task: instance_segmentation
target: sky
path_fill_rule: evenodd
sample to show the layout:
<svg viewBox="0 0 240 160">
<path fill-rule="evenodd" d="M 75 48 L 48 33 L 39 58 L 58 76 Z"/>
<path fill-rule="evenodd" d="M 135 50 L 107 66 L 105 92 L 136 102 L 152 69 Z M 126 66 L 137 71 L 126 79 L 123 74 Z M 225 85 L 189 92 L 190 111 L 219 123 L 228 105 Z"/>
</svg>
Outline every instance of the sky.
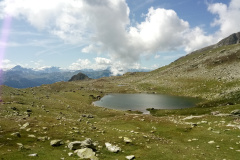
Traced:
<svg viewBox="0 0 240 160">
<path fill-rule="evenodd" d="M 6 70 L 18 65 L 28 68 L 33 68 L 39 70 L 47 67 L 54 66 L 64 69 L 74 70 L 85 69 L 102 69 L 111 68 L 113 75 L 125 73 L 128 69 L 155 69 L 168 64 L 181 57 L 193 51 L 209 45 L 214 44 L 223 38 L 240 31 L 240 0 L 40 0 L 0 0 L 0 68 Z"/>
</svg>

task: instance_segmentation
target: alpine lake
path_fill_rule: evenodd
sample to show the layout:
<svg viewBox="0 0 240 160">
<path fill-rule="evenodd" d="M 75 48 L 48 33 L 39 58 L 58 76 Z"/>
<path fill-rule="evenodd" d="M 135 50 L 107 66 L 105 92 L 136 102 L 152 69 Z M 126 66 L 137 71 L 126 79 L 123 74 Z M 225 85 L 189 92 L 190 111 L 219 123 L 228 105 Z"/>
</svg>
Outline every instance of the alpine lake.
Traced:
<svg viewBox="0 0 240 160">
<path fill-rule="evenodd" d="M 196 104 L 201 101 L 200 100 L 196 98 L 182 97 L 178 96 L 174 96 L 158 94 L 108 94 L 103 97 L 98 101 L 92 103 L 96 106 L 108 108 L 110 109 L 123 110 L 139 111 L 145 114 L 149 114 L 149 110 L 148 112 L 147 109 L 181 109 L 188 108 L 196 106 Z"/>
</svg>

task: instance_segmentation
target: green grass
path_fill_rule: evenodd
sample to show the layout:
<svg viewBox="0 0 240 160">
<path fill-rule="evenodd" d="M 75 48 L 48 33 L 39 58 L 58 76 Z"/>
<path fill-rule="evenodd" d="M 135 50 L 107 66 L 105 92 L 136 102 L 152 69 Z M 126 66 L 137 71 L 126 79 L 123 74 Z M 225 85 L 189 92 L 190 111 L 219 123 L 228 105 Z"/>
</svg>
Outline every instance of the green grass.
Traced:
<svg viewBox="0 0 240 160">
<path fill-rule="evenodd" d="M 129 73 L 123 76 L 120 76 L 88 81 L 68 82 L 60 82 L 50 85 L 43 85 L 39 87 L 23 89 L 19 90 L 1 85 L 1 98 L 4 102 L 0 104 L 0 157 L 2 160 L 29 159 L 59 159 L 63 158 L 68 159 L 79 159 L 76 155 L 69 157 L 67 152 L 73 152 L 66 148 L 67 143 L 59 147 L 54 147 L 50 146 L 50 140 L 56 139 L 61 139 L 65 142 L 79 140 L 81 141 L 88 137 L 99 143 L 100 148 L 97 148 L 97 156 L 101 159 L 111 160 L 114 159 L 124 159 L 128 155 L 135 155 L 137 159 L 167 160 L 172 159 L 237 159 L 240 155 L 240 136 L 238 127 L 226 126 L 230 124 L 240 125 L 240 117 L 226 116 L 214 116 L 210 113 L 217 111 L 224 114 L 228 114 L 233 110 L 240 109 L 240 93 L 238 88 L 240 84 L 239 79 L 227 80 L 219 80 L 212 78 L 202 78 L 197 76 L 193 77 L 171 75 L 168 71 L 169 65 L 152 72 L 146 73 Z M 197 97 L 203 100 L 194 108 L 171 110 L 150 110 L 151 115 L 144 115 L 134 111 L 121 111 L 92 106 L 92 102 L 96 100 L 88 95 L 103 96 L 109 93 L 155 93 L 182 96 Z M 212 52 L 206 51 L 195 54 L 190 54 L 169 67 L 175 67 L 182 64 L 185 60 L 191 60 L 204 54 L 213 55 L 223 49 L 229 49 L 226 47 L 216 49 L 212 49 Z M 105 147 L 106 141 L 119 146 L 123 149 L 121 153 L 110 153 Z M 127 136 L 134 141 L 130 144 L 126 144 L 121 137 Z M 51 138 L 42 143 L 36 139 L 44 136 Z M 31 123 L 26 129 L 20 130 L 20 127 L 27 122 Z M 10 134 L 20 131 L 21 137 L 15 137 Z M 17 143 L 22 143 L 26 149 L 19 150 Z M 27 157 L 33 153 L 38 153 L 38 157 Z M 28 109 L 32 110 L 30 117 L 25 113 Z M 92 115 L 94 118 L 83 117 L 82 115 Z M 190 116 L 196 116 L 195 118 L 183 120 Z M 35 135 L 36 138 L 30 138 L 28 135 Z M 208 141 L 214 141 L 214 144 L 209 144 Z M 195 127 L 192 126 L 193 123 L 198 125 Z M 13 110 L 14 106 L 18 110 Z M 120 87 L 119 84 L 125 84 Z M 47 127 L 46 131 L 43 127 Z M 25 131 L 30 128 L 31 130 Z"/>
</svg>

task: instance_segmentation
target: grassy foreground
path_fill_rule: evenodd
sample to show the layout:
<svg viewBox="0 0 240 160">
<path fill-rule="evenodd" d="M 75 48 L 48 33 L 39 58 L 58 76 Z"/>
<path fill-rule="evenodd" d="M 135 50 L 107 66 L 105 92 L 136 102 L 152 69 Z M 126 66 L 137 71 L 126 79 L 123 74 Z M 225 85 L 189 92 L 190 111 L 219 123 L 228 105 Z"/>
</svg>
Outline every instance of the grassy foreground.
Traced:
<svg viewBox="0 0 240 160">
<path fill-rule="evenodd" d="M 79 159 L 77 155 L 67 156 L 70 150 L 66 147 L 68 143 L 76 140 L 81 141 L 87 138 L 91 138 L 93 142 L 98 142 L 96 154 L 99 159 L 114 160 L 116 159 L 121 160 L 130 155 L 135 155 L 136 159 L 148 160 L 173 159 L 217 159 L 237 160 L 240 156 L 240 117 L 228 115 L 233 110 L 240 109 L 240 104 L 235 104 L 216 107 L 201 107 L 179 110 L 151 110 L 151 115 L 136 114 L 135 112 L 128 112 L 112 110 L 93 106 L 91 103 L 96 100 L 88 95 L 101 96 L 110 92 L 133 93 L 139 92 L 146 88 L 143 84 L 117 86 L 117 80 L 114 82 L 110 79 L 101 79 L 88 82 L 61 82 L 50 85 L 45 85 L 38 87 L 18 90 L 4 86 L 1 87 L 1 97 L 2 101 L 0 107 L 0 160 L 45 159 L 45 160 L 56 159 Z M 122 151 L 118 153 L 112 153 L 107 150 L 105 146 L 106 141 L 121 147 Z M 50 146 L 50 141 L 56 139 L 60 139 L 65 143 L 58 147 L 54 147 Z M 131 138 L 132 142 L 127 144 L 123 141 L 123 137 Z M 29 154 L 37 153 L 38 157 L 30 157 Z M 162 87 L 157 87 L 159 92 Z M 15 133 L 19 131 L 19 135 Z"/>
</svg>

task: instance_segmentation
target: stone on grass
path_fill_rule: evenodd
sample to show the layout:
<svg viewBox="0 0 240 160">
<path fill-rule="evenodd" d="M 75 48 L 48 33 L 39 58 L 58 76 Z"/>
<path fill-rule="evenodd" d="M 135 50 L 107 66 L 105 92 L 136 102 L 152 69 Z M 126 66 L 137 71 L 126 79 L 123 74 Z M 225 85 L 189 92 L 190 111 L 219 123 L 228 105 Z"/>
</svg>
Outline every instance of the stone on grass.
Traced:
<svg viewBox="0 0 240 160">
<path fill-rule="evenodd" d="M 125 159 L 131 160 L 135 159 L 135 156 L 134 155 L 130 155 L 125 157 L 127 158 Z"/>
<path fill-rule="evenodd" d="M 49 138 L 46 136 L 42 137 L 38 137 L 37 140 L 40 141 L 45 141 Z"/>
<path fill-rule="evenodd" d="M 210 144 L 214 144 L 216 142 L 212 141 L 207 142 Z"/>
<path fill-rule="evenodd" d="M 24 147 L 22 143 L 17 143 L 18 147 L 18 149 L 20 152 L 23 148 L 24 150 Z"/>
<path fill-rule="evenodd" d="M 36 138 L 36 136 L 31 134 L 32 135 L 28 135 L 29 138 Z"/>
<path fill-rule="evenodd" d="M 21 134 L 18 132 L 13 133 L 11 134 L 12 136 L 21 137 Z"/>
<path fill-rule="evenodd" d="M 81 149 L 81 141 L 73 141 L 75 142 L 71 142 L 68 144 L 68 148 L 71 150 L 74 150 Z"/>
<path fill-rule="evenodd" d="M 107 142 L 106 141 L 105 145 L 107 149 L 111 152 L 116 153 L 121 151 L 121 148 L 117 146 L 111 144 Z"/>
<path fill-rule="evenodd" d="M 27 128 L 26 130 L 27 132 L 31 131 L 31 128 Z"/>
<path fill-rule="evenodd" d="M 62 140 L 52 140 L 51 142 L 50 140 L 50 145 L 54 147 L 55 147 L 59 146 L 63 144 Z"/>
<path fill-rule="evenodd" d="M 234 110 L 230 113 L 233 115 L 239 115 L 240 117 L 240 109 L 235 109 L 237 110 Z"/>
<path fill-rule="evenodd" d="M 74 150 L 86 148 L 90 148 L 94 150 L 95 150 L 95 147 L 91 139 L 89 138 L 87 138 L 83 141 L 77 141 L 71 142 L 68 144 L 68 148 L 71 150 Z"/>
<path fill-rule="evenodd" d="M 43 130 L 48 130 L 48 128 L 46 127 L 42 127 Z"/>
<path fill-rule="evenodd" d="M 69 156 L 71 157 L 73 154 L 72 152 L 69 152 L 68 155 Z"/>
<path fill-rule="evenodd" d="M 211 115 L 215 115 L 213 116 L 220 114 L 220 112 L 219 111 L 218 111 L 211 112 Z"/>
<path fill-rule="evenodd" d="M 123 137 L 125 138 L 123 139 L 125 143 L 131 143 L 133 141 L 129 138 L 127 137 Z"/>
<path fill-rule="evenodd" d="M 32 153 L 34 154 L 30 154 L 27 156 L 34 157 L 38 156 L 38 154 L 36 153 Z"/>
<path fill-rule="evenodd" d="M 24 129 L 28 126 L 30 125 L 28 121 L 27 123 L 23 124 L 21 128 L 20 126 L 20 129 Z"/>
<path fill-rule="evenodd" d="M 31 109 L 27 109 L 27 112 L 32 112 L 32 110 Z"/>
<path fill-rule="evenodd" d="M 82 159 L 86 159 L 97 160 L 99 159 L 95 156 L 95 152 L 91 149 L 89 148 L 85 148 L 83 149 L 79 149 L 74 152 L 78 154 L 77 155 Z"/>
</svg>

